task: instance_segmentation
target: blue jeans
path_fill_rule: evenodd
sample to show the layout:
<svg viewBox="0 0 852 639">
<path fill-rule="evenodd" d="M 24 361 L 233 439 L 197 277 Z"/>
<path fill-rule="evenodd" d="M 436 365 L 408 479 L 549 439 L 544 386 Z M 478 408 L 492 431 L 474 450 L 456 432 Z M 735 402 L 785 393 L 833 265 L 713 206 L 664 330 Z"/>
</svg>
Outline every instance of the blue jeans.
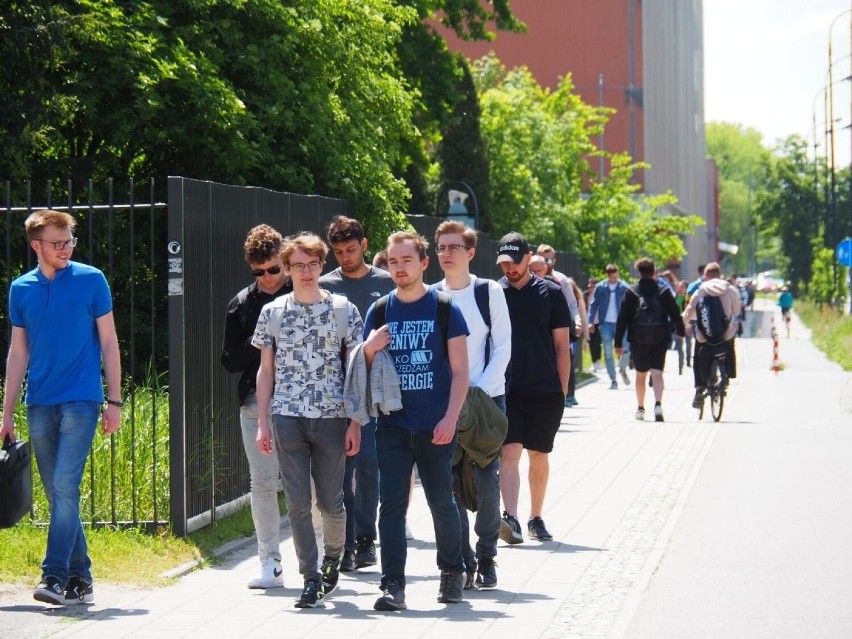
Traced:
<svg viewBox="0 0 852 639">
<path fill-rule="evenodd" d="M 614 358 L 614 339 L 616 328 L 616 323 L 612 322 L 601 322 L 598 326 L 601 336 L 602 343 L 604 351 L 604 356 L 606 368 L 611 381 L 616 381 L 616 372 Z M 629 359 L 629 354 L 630 348 L 626 336 L 623 343 L 623 353 L 619 363 L 619 367 L 622 371 L 626 370 Z"/>
<path fill-rule="evenodd" d="M 311 512 L 312 505 L 311 482 L 313 477 L 316 491 L 316 502 L 322 515 L 325 555 L 339 557 L 344 550 L 346 517 L 343 501 L 342 485 L 345 463 L 345 435 L 349 421 L 345 418 L 305 418 L 272 414 L 272 421 L 282 480 L 287 501 L 292 536 L 301 574 L 305 580 L 320 578 L 318 550 Z"/>
<path fill-rule="evenodd" d="M 379 475 L 376 451 L 376 420 L 374 419 L 361 427 L 361 446 L 357 455 L 346 458 L 345 471 L 343 482 L 344 502 L 347 514 L 346 527 L 346 550 L 354 550 L 358 540 L 363 538 L 373 541 L 377 538 L 376 520 L 379 498 Z"/>
<path fill-rule="evenodd" d="M 50 519 L 45 557 L 41 565 L 43 576 L 54 576 L 63 586 L 72 575 L 91 581 L 91 561 L 88 555 L 87 544 L 80 517 L 80 487 L 88 455 L 95 433 L 100 411 L 100 403 L 91 401 L 72 401 L 54 405 L 27 405 L 27 417 L 31 441 L 50 509 Z"/>
<path fill-rule="evenodd" d="M 484 468 L 474 463 L 474 481 L 477 492 L 477 509 L 474 530 L 478 538 L 475 553 L 469 542 L 469 520 L 467 510 L 458 504 L 458 510 L 461 529 L 462 553 L 468 571 L 476 567 L 475 560 L 483 557 L 494 558 L 497 553 L 497 542 L 501 523 L 500 506 L 500 488 L 499 475 L 500 461 L 498 456 Z M 491 397 L 505 415 L 506 409 L 506 395 Z"/>
<path fill-rule="evenodd" d="M 437 565 L 441 571 L 464 572 L 464 566 L 461 548 L 461 533 L 457 506 L 452 491 L 452 474 L 451 463 L 458 440 L 446 445 L 432 444 L 432 429 L 413 431 L 388 425 L 378 427 L 376 434 L 378 463 L 380 472 L 380 497 L 379 531 L 381 542 L 382 587 L 386 586 L 389 580 L 395 580 L 404 588 L 407 553 L 405 525 L 411 474 L 414 463 L 417 464 L 421 484 L 431 512 L 436 539 Z"/>
</svg>

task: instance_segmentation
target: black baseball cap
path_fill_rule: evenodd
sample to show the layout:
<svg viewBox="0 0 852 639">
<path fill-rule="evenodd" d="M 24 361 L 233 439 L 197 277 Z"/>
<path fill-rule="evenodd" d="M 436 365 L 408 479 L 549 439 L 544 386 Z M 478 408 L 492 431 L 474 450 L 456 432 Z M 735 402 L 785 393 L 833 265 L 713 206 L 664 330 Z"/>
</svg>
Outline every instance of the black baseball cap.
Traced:
<svg viewBox="0 0 852 639">
<path fill-rule="evenodd" d="M 521 262 L 524 256 L 530 252 L 528 243 L 524 236 L 517 232 L 510 232 L 502 237 L 499 241 L 498 246 L 498 256 L 496 261 L 498 264 L 502 262 L 511 261 L 517 264 Z"/>
</svg>

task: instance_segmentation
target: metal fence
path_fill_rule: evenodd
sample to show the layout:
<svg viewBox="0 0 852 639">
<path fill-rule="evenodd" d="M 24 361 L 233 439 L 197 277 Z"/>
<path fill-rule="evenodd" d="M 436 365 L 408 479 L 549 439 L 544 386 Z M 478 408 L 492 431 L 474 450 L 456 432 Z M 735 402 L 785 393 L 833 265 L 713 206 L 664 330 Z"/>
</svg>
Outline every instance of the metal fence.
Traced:
<svg viewBox="0 0 852 639">
<path fill-rule="evenodd" d="M 8 345 L 11 333 L 7 315 L 8 281 L 35 264 L 23 230 L 24 218 L 39 207 L 70 211 L 78 220 L 75 260 L 91 263 L 104 271 L 113 291 L 115 319 L 121 347 L 127 403 L 124 426 L 116 437 L 97 439 L 89 462 L 81 512 L 91 524 L 133 525 L 152 528 L 169 523 L 174 533 L 182 536 L 230 513 L 248 500 L 250 478 L 240 433 L 236 378 L 221 367 L 220 356 L 226 306 L 231 297 L 249 282 L 241 246 L 250 227 L 267 222 L 285 235 L 310 230 L 322 236 L 327 223 L 336 215 L 349 213 L 347 201 L 172 177 L 167 180 L 167 203 L 156 201 L 154 181 L 146 185 L 147 202 L 139 202 L 132 179 L 117 199 L 112 181 L 100 189 L 90 184 L 79 194 L 69 184 L 49 184 L 35 195 L 31 184 L 5 186 L 5 212 L 0 229 L 6 242 L 0 269 L 5 275 L 7 284 L 0 293 L 0 336 Z M 497 241 L 482 233 L 471 271 L 482 277 L 499 278 L 503 273 L 496 264 Z M 434 232 L 443 219 L 424 216 L 409 216 L 410 223 L 433 244 Z M 559 252 L 559 268 L 580 279 L 582 273 L 578 259 Z M 424 279 L 431 284 L 443 278 L 434 255 Z M 34 512 L 35 521 L 46 521 L 47 512 Z M 382 246 L 385 238 L 371 238 L 371 247 Z"/>
<path fill-rule="evenodd" d="M 95 439 L 82 492 L 81 515 L 94 525 L 106 524 L 152 527 L 168 522 L 168 469 L 165 446 L 168 425 L 162 405 L 166 390 L 160 385 L 162 372 L 166 370 L 165 265 L 156 237 L 165 234 L 166 204 L 156 201 L 153 180 L 137 191 L 132 178 L 117 195 L 113 181 L 97 186 L 90 182 L 77 192 L 70 182 L 49 182 L 43 185 L 5 183 L 0 233 L 5 243 L 0 265 L 6 281 L 0 293 L 0 340 L 8 346 L 11 340 L 11 327 L 8 316 L 8 285 L 15 277 L 35 266 L 35 255 L 28 245 L 23 222 L 31 212 L 45 207 L 70 212 L 77 220 L 76 234 L 80 241 L 73 254 L 73 260 L 94 265 L 104 272 L 113 294 L 113 308 L 122 355 L 124 397 L 127 401 L 123 427 L 115 437 Z M 36 522 L 47 520 L 46 504 L 37 500 L 33 516 Z M 26 421 L 18 425 L 26 436 Z"/>
</svg>

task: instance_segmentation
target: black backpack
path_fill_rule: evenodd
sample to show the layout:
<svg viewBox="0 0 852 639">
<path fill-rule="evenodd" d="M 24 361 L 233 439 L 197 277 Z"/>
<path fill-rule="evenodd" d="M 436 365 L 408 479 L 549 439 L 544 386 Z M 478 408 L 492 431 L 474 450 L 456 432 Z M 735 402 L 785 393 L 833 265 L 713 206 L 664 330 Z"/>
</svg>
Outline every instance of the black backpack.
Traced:
<svg viewBox="0 0 852 639">
<path fill-rule="evenodd" d="M 720 297 L 708 295 L 702 295 L 698 301 L 696 311 L 696 320 L 698 328 L 709 344 L 717 344 L 723 342 L 723 337 L 728 328 L 729 322 L 729 318 L 725 316 L 723 306 Z"/>
<path fill-rule="evenodd" d="M 631 288 L 640 300 L 632 324 L 631 341 L 638 345 L 658 345 L 670 339 L 671 331 L 668 315 L 662 305 L 658 288 L 653 295 L 643 296 L 637 286 Z"/>
</svg>

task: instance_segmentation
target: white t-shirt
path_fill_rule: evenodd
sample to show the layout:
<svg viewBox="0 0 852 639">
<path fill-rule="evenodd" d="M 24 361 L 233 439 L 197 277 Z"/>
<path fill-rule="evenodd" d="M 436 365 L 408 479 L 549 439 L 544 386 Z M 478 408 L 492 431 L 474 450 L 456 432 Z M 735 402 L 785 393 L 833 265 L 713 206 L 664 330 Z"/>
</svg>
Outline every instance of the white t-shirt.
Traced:
<svg viewBox="0 0 852 639">
<path fill-rule="evenodd" d="M 608 284 L 610 295 L 606 316 L 604 320 L 606 322 L 616 323 L 618 316 L 618 309 L 616 301 L 616 294 L 617 284 Z"/>
<path fill-rule="evenodd" d="M 511 357 L 511 324 L 504 292 L 496 281 L 489 280 L 489 304 L 491 320 L 491 347 L 488 366 L 485 365 L 485 348 L 488 330 L 476 303 L 473 284 L 476 279 L 476 275 L 470 275 L 470 284 L 463 289 L 453 290 L 449 288 L 445 278 L 440 284 L 443 291 L 452 297 L 461 310 L 470 331 L 467 339 L 470 385 L 479 387 L 492 397 L 505 394 L 505 371 Z"/>
</svg>

